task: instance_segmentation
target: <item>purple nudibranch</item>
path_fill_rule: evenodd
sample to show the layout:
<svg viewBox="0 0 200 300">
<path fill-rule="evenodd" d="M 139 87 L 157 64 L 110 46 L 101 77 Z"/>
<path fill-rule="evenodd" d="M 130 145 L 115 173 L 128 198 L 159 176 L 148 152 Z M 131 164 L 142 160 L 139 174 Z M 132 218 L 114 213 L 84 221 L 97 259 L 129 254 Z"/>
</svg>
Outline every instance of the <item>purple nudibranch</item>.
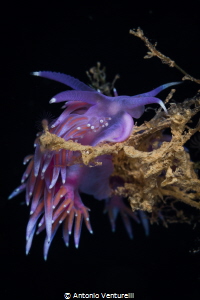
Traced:
<svg viewBox="0 0 200 300">
<path fill-rule="evenodd" d="M 114 188 L 124 183 L 118 178 L 111 177 L 113 170 L 112 155 L 104 155 L 98 158 L 102 165 L 91 168 L 87 166 L 81 166 L 77 164 L 71 164 L 79 154 L 68 150 L 62 149 L 59 151 L 41 151 L 38 138 L 36 143 L 35 155 L 25 157 L 24 163 L 28 163 L 28 167 L 22 177 L 22 184 L 8 197 L 11 199 L 24 190 L 26 191 L 26 202 L 30 207 L 30 216 L 26 232 L 26 253 L 28 254 L 31 247 L 34 234 L 46 230 L 46 237 L 44 245 L 44 257 L 46 260 L 51 242 L 60 224 L 63 223 L 63 240 L 68 247 L 70 235 L 73 231 L 75 246 L 78 247 L 81 233 L 82 221 L 84 220 L 87 228 L 92 234 L 92 229 L 89 217 L 89 210 L 83 203 L 80 196 L 82 192 L 93 196 L 98 200 L 106 200 L 106 207 L 105 211 L 108 213 L 113 231 L 114 230 L 117 216 L 120 212 L 129 236 L 133 236 L 129 217 L 143 224 L 146 234 L 149 232 L 148 223 L 144 213 L 136 213 L 124 204 L 122 198 L 111 195 L 111 180 Z M 39 72 L 33 72 L 32 75 L 48 78 L 64 84 L 72 88 L 73 90 L 64 91 L 54 96 L 49 103 L 66 102 L 64 105 L 64 110 L 61 114 L 50 126 L 49 131 L 54 134 L 67 140 L 72 140 L 81 144 L 94 146 L 102 142 L 122 142 L 130 136 L 134 126 L 133 118 L 140 118 L 144 111 L 144 106 L 153 103 L 157 103 L 167 112 L 165 105 L 159 98 L 155 97 L 158 93 L 167 88 L 174 85 L 179 84 L 179 82 L 174 82 L 162 85 L 152 91 L 134 96 L 118 96 L 112 97 L 104 95 L 71 76 L 54 72 L 43 71 Z"/>
</svg>

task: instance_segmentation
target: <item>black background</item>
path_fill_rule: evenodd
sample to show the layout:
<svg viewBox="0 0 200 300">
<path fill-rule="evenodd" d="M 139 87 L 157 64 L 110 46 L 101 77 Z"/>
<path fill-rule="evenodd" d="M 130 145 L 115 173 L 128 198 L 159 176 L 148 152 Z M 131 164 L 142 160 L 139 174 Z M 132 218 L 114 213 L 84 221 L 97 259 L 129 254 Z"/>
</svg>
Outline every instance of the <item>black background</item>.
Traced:
<svg viewBox="0 0 200 300">
<path fill-rule="evenodd" d="M 25 233 L 29 210 L 24 203 L 24 193 L 8 202 L 7 197 L 19 184 L 24 168 L 22 161 L 25 156 L 33 152 L 33 142 L 37 131 L 36 122 L 44 111 L 58 116 L 60 112 L 59 104 L 49 105 L 48 101 L 57 93 L 65 89 L 62 84 L 30 76 L 31 71 L 47 70 L 67 73 L 88 84 L 88 79 L 85 72 L 99 61 L 107 68 L 107 77 L 110 82 L 116 74 L 121 74 L 116 86 L 119 94 L 132 95 L 148 91 L 164 83 L 181 80 L 182 76 L 178 71 L 163 64 L 156 58 L 145 60 L 143 58 L 147 51 L 141 40 L 129 34 L 129 29 L 141 27 L 152 42 L 158 42 L 158 49 L 174 60 L 191 75 L 199 78 L 200 28 L 199 14 L 200 0 L 185 4 L 176 2 L 151 3 L 145 2 L 136 5 L 134 1 L 115 3 L 96 2 L 91 5 L 77 2 L 74 5 L 66 1 L 64 5 L 46 5 L 30 3 L 26 6 L 10 3 L 1 12 L 1 61 L 3 65 L 1 72 L 2 91 L 1 96 L 1 182 L 0 205 L 1 239 L 0 243 L 1 287 L 0 291 L 1 299 L 63 299 L 64 292 L 93 293 L 122 293 L 135 292 L 135 299 L 149 300 L 154 299 L 200 299 L 200 255 L 189 253 L 199 235 L 199 227 L 194 229 L 188 225 L 172 225 L 167 229 L 157 225 L 151 226 L 150 235 L 147 239 L 141 226 L 133 223 L 134 240 L 130 241 L 120 220 L 118 220 L 116 233 L 111 232 L 108 217 L 102 214 L 104 204 L 84 195 L 84 203 L 91 208 L 91 221 L 94 233 L 90 235 L 83 224 L 83 228 L 79 250 L 75 249 L 72 241 L 67 249 L 62 240 L 61 230 L 57 233 L 51 246 L 47 262 L 43 261 L 43 233 L 35 238 L 29 255 L 25 256 Z M 178 87 L 174 98 L 178 101 L 194 96 L 199 87 L 196 83 L 186 82 Z M 149 113 L 145 113 L 144 119 L 150 119 Z M 164 100 L 164 92 L 160 97 Z"/>
</svg>

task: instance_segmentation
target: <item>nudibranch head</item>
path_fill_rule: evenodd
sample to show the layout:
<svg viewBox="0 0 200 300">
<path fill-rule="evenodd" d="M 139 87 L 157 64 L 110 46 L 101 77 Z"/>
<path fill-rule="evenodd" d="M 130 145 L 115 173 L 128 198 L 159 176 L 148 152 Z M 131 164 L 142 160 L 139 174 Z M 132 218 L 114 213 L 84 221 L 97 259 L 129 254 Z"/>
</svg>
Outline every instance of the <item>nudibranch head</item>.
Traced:
<svg viewBox="0 0 200 300">
<path fill-rule="evenodd" d="M 84 136 L 85 140 L 80 143 L 87 143 L 93 146 L 103 141 L 116 142 L 121 142 L 127 139 L 131 134 L 134 125 L 133 118 L 140 118 L 144 111 L 144 106 L 148 104 L 157 103 L 167 112 L 165 105 L 160 99 L 155 96 L 162 91 L 162 90 L 174 85 L 179 84 L 179 82 L 174 82 L 162 85 L 152 91 L 134 96 L 116 96 L 112 97 L 104 95 L 87 85 L 72 77 L 71 76 L 59 73 L 46 71 L 41 71 L 39 72 L 33 72 L 32 75 L 48 78 L 62 83 L 72 88 L 73 90 L 64 91 L 54 96 L 50 101 L 50 103 L 66 102 L 64 106 L 66 109 L 52 126 L 58 128 L 55 133 L 67 139 L 69 138 Z M 68 132 L 67 136 L 63 136 L 66 127 L 70 127 L 73 124 L 77 124 L 73 128 L 73 132 Z M 67 114 L 71 114 L 70 124 L 66 116 Z"/>
</svg>

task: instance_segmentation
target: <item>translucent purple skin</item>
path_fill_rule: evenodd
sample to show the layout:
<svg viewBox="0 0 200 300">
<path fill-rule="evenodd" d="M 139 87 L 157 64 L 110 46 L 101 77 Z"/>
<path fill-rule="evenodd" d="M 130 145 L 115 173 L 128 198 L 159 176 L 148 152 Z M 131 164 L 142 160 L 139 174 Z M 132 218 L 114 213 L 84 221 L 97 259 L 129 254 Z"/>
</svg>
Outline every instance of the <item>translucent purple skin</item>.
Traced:
<svg viewBox="0 0 200 300">
<path fill-rule="evenodd" d="M 75 245 L 78 249 L 83 218 L 90 233 L 92 233 L 92 230 L 89 218 L 89 209 L 85 207 L 81 199 L 80 194 L 82 192 L 92 195 L 99 200 L 106 199 L 106 205 L 105 211 L 108 212 L 111 224 L 113 230 L 115 230 L 115 224 L 118 213 L 120 212 L 129 236 L 133 236 L 129 217 L 143 224 L 146 234 L 148 234 L 148 222 L 143 212 L 135 214 L 123 203 L 123 199 L 118 196 L 111 196 L 110 177 L 113 171 L 113 166 L 111 156 L 105 155 L 97 158 L 102 162 L 102 166 L 90 167 L 77 165 L 73 165 L 73 161 L 81 154 L 63 149 L 59 151 L 41 151 L 38 139 L 34 142 L 36 147 L 34 156 L 28 155 L 24 160 L 24 164 L 29 163 L 27 168 L 22 177 L 22 184 L 9 196 L 9 200 L 24 190 L 26 191 L 26 202 L 28 206 L 31 202 L 30 209 L 30 218 L 27 226 L 26 237 L 27 242 L 26 247 L 26 253 L 28 254 L 31 247 L 34 234 L 46 229 L 46 237 L 44 245 L 44 258 L 46 259 L 51 242 L 60 224 L 63 223 L 63 240 L 68 247 L 69 241 L 69 237 L 73 228 Z M 121 142 L 127 139 L 130 135 L 134 127 L 133 118 L 138 118 L 144 113 L 144 105 L 152 103 L 157 103 L 167 112 L 163 102 L 159 99 L 155 97 L 159 92 L 168 87 L 177 84 L 176 82 L 163 85 L 149 92 L 135 96 L 122 96 L 110 97 L 103 95 L 76 79 L 68 75 L 52 72 L 34 72 L 33 75 L 48 78 L 65 84 L 74 89 L 69 91 L 62 92 L 53 97 L 49 102 L 52 103 L 67 101 L 64 106 L 64 111 L 50 127 L 49 131 L 67 140 L 73 140 L 84 145 L 90 145 L 94 146 L 103 141 L 114 142 Z M 118 180 L 115 180 L 115 189 L 118 184 Z"/>
</svg>

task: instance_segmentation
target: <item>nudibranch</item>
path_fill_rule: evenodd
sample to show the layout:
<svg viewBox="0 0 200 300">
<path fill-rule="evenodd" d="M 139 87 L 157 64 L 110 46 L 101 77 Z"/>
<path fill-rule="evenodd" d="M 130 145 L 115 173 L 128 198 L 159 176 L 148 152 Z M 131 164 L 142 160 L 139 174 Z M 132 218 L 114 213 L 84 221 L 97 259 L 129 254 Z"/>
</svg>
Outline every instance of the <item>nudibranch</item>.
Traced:
<svg viewBox="0 0 200 300">
<path fill-rule="evenodd" d="M 108 212 L 112 228 L 114 231 L 116 218 L 119 212 L 120 212 L 129 236 L 132 237 L 132 231 L 129 216 L 138 222 L 142 222 L 146 234 L 148 234 L 148 223 L 143 212 L 135 213 L 123 203 L 123 198 L 111 194 L 112 189 L 111 186 L 115 188 L 123 182 L 119 179 L 112 179 L 113 167 L 111 155 L 104 155 L 97 158 L 103 165 L 94 167 L 82 166 L 73 163 L 79 153 L 63 149 L 59 151 L 41 150 L 40 144 L 38 139 L 35 140 L 35 153 L 24 158 L 24 164 L 29 163 L 22 177 L 22 184 L 9 196 L 9 200 L 24 190 L 26 191 L 26 202 L 30 207 L 30 216 L 26 232 L 26 253 L 28 254 L 33 240 L 34 234 L 46 230 L 46 237 L 44 245 L 44 258 L 46 259 L 51 242 L 60 224 L 63 223 L 63 240 L 68 247 L 70 234 L 73 230 L 75 246 L 78 247 L 81 233 L 82 221 L 84 220 L 88 229 L 92 234 L 92 229 L 89 218 L 89 210 L 83 203 L 80 196 L 82 192 L 92 195 L 96 200 L 106 200 L 106 206 L 105 211 Z M 149 92 L 133 96 L 116 96 L 112 97 L 104 95 L 78 80 L 68 75 L 54 72 L 44 71 L 31 73 L 33 75 L 43 77 L 62 83 L 72 88 L 72 90 L 68 90 L 55 95 L 49 102 L 54 103 L 65 102 L 63 106 L 64 110 L 58 118 L 49 125 L 49 131 L 54 134 L 67 140 L 72 140 L 83 145 L 95 146 L 101 142 L 121 142 L 129 138 L 134 126 L 133 118 L 140 118 L 144 111 L 144 106 L 153 103 L 157 103 L 167 112 L 165 106 L 161 100 L 155 96 L 164 89 L 165 89 L 178 83 L 176 82 L 165 84 Z"/>
</svg>

